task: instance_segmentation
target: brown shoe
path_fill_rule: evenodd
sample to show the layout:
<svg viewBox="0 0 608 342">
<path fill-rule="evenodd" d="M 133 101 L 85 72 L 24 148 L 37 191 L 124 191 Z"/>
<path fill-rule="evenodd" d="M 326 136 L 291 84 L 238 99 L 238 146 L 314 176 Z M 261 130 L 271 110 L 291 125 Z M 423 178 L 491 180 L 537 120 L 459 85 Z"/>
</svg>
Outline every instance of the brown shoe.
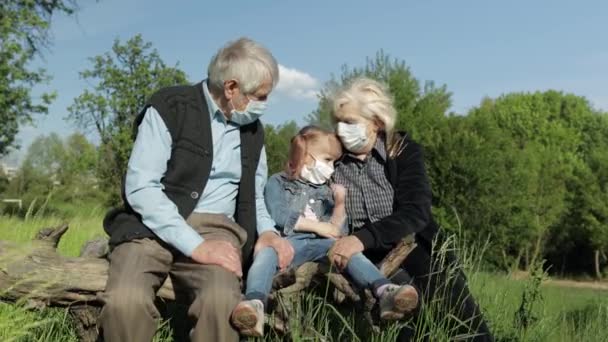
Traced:
<svg viewBox="0 0 608 342">
<path fill-rule="evenodd" d="M 262 337 L 264 333 L 264 304 L 259 300 L 247 300 L 239 303 L 232 312 L 231 317 L 231 322 L 239 331 L 241 335 L 257 337 Z"/>
<path fill-rule="evenodd" d="M 418 292 L 412 285 L 402 285 L 402 286 L 390 284 L 384 290 L 379 299 L 380 317 L 384 320 L 395 320 L 403 318 L 407 314 L 411 313 L 418 305 Z"/>
</svg>

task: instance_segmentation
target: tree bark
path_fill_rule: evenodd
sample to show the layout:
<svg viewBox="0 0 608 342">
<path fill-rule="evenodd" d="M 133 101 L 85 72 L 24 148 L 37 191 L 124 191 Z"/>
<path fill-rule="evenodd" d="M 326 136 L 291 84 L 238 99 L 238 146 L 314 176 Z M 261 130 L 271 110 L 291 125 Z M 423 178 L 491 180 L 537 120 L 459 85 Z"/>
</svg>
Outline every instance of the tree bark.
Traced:
<svg viewBox="0 0 608 342">
<path fill-rule="evenodd" d="M 80 257 L 66 257 L 58 254 L 56 248 L 63 234 L 69 229 L 65 224 L 55 228 L 48 228 L 41 230 L 33 241 L 25 245 L 0 240 L 0 299 L 11 302 L 25 302 L 30 307 L 68 307 L 77 325 L 77 331 L 82 341 L 95 341 L 97 337 L 95 322 L 101 306 L 98 295 L 104 291 L 108 272 L 108 262 L 105 258 L 107 251 L 107 241 L 103 239 L 89 242 L 83 246 Z M 278 274 L 274 280 L 275 286 L 279 289 L 272 294 L 293 294 L 305 290 L 316 280 L 323 278 L 329 280 L 342 295 L 352 301 L 361 301 L 360 293 L 342 275 L 330 272 L 325 268 L 313 263 L 306 263 L 297 270 Z M 413 236 L 408 236 L 391 251 L 380 265 L 380 270 L 389 277 L 416 246 Z M 169 276 L 156 295 L 168 301 L 175 300 L 175 292 Z"/>
<path fill-rule="evenodd" d="M 600 252 L 597 248 L 594 252 L 594 263 L 595 273 L 596 279 L 600 280 L 602 277 L 602 276 L 600 268 Z"/>
</svg>

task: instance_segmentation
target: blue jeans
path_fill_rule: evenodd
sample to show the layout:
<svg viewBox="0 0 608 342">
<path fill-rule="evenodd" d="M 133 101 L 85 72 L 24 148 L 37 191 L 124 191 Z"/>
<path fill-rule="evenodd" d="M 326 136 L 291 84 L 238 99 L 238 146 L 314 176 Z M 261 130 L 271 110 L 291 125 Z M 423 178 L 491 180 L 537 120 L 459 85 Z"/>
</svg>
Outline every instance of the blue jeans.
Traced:
<svg viewBox="0 0 608 342">
<path fill-rule="evenodd" d="M 278 272 L 278 257 L 276 251 L 270 247 L 266 247 L 257 254 L 247 276 L 245 297 L 247 300 L 258 299 L 266 304 L 272 285 L 273 276 Z M 334 243 L 334 239 L 320 238 L 313 234 L 295 234 L 286 238 L 294 248 L 294 257 L 291 266 L 296 268 L 306 262 L 323 260 Z M 388 279 L 382 275 L 375 265 L 361 253 L 353 255 L 347 265 L 346 270 L 356 285 L 362 288 L 370 288 L 374 289 L 382 285 L 390 283 Z"/>
</svg>

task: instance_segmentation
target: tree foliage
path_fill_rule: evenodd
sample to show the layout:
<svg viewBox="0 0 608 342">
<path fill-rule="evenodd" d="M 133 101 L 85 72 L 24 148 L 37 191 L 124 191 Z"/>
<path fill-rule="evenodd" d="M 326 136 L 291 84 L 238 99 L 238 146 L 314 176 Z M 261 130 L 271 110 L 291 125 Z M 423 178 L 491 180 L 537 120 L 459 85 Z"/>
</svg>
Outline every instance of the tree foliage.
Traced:
<svg viewBox="0 0 608 342">
<path fill-rule="evenodd" d="M 460 233 L 467 242 L 490 241 L 486 261 L 496 267 L 522 266 L 526 268 L 545 258 L 559 271 L 592 271 L 592 253 L 608 252 L 608 175 L 608 115 L 593 108 L 585 98 L 556 91 L 506 94 L 495 99 L 486 98 L 464 115 L 449 113 L 451 95 L 446 86 L 437 86 L 431 81 L 423 83 L 414 77 L 404 61 L 392 59 L 381 51 L 372 59 L 367 59 L 362 68 L 343 67 L 340 77 L 333 76 L 321 93 L 318 107 L 308 118 L 308 122 L 331 127 L 329 96 L 335 88 L 358 76 L 365 76 L 385 82 L 392 93 L 398 114 L 397 129 L 405 131 L 424 146 L 427 168 L 434 194 L 434 214 L 445 229 Z"/>
<path fill-rule="evenodd" d="M 296 135 L 299 129 L 297 125 L 293 120 L 282 125 L 275 126 L 271 125 L 265 125 L 265 145 L 268 161 L 268 174 L 270 175 L 284 170 L 288 157 L 291 138 Z"/>
<path fill-rule="evenodd" d="M 47 114 L 48 106 L 55 97 L 54 93 L 44 93 L 35 98 L 32 93 L 32 87 L 48 82 L 49 78 L 44 69 L 31 67 L 32 61 L 44 51 L 51 43 L 49 32 L 51 19 L 54 14 L 61 13 L 72 14 L 77 8 L 75 1 L 69 0 L 3 0 L 0 4 L 0 109 L 0 151 L 0 156 L 6 154 L 11 147 L 15 147 L 15 138 L 21 125 L 33 122 L 34 117 L 39 114 Z"/>
<path fill-rule="evenodd" d="M 53 203 L 64 203 L 75 204 L 80 200 L 94 201 L 103 198 L 103 192 L 99 188 L 96 173 L 98 166 L 98 155 L 97 148 L 80 133 L 75 133 L 68 137 L 62 139 L 59 135 L 52 133 L 37 137 L 28 149 L 17 176 L 9 183 L 5 190 L 10 197 L 20 198 L 24 200 L 27 208 L 28 204 L 35 200 L 41 201 L 51 195 L 54 199 Z"/>
<path fill-rule="evenodd" d="M 149 96 L 162 87 L 187 83 L 185 73 L 176 66 L 168 66 L 149 42 L 145 42 L 140 34 L 123 43 L 116 39 L 110 52 L 89 59 L 92 67 L 81 72 L 80 77 L 92 86 L 86 89 L 77 97 L 69 108 L 69 118 L 80 127 L 99 136 L 101 141 L 100 151 L 103 162 L 100 166 L 98 175 L 104 187 L 113 191 L 112 201 L 119 200 L 120 182 L 125 172 L 132 144 L 132 125 L 136 114 L 143 109 Z"/>
</svg>

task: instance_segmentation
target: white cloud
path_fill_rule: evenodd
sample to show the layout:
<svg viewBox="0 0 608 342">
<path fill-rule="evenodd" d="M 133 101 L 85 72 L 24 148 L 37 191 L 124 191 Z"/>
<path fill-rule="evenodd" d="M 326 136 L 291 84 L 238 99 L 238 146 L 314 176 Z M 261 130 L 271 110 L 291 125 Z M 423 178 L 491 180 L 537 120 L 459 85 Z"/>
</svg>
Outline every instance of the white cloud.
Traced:
<svg viewBox="0 0 608 342">
<path fill-rule="evenodd" d="M 276 91 L 287 96 L 295 99 L 310 100 L 316 100 L 320 86 L 320 81 L 307 73 L 293 68 L 289 68 L 279 64 L 279 69 L 280 79 L 276 89 Z"/>
</svg>

